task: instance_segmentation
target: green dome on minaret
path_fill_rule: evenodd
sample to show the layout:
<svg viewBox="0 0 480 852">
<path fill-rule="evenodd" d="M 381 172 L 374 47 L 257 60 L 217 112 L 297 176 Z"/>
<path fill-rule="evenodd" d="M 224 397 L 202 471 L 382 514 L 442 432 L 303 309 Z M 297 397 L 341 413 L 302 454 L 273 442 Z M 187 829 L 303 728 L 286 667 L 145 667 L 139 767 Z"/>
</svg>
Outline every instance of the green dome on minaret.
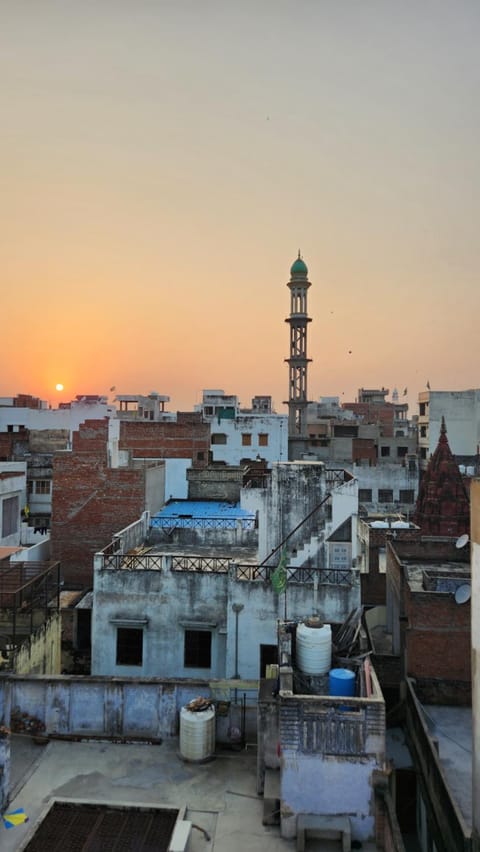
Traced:
<svg viewBox="0 0 480 852">
<path fill-rule="evenodd" d="M 308 269 L 306 265 L 301 256 L 300 249 L 297 258 L 292 265 L 290 271 L 291 275 L 295 275 L 299 274 L 308 275 Z"/>
</svg>

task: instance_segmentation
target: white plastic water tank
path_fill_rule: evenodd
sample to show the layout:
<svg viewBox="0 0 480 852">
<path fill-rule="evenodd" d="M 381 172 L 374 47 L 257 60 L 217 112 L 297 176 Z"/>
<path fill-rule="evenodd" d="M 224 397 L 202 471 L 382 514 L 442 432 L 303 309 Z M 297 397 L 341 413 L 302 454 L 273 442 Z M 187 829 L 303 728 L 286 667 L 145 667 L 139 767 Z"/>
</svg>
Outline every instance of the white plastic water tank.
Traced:
<svg viewBox="0 0 480 852">
<path fill-rule="evenodd" d="M 331 666 L 332 645 L 331 626 L 314 619 L 310 619 L 306 622 L 299 624 L 296 631 L 296 658 L 298 667 L 303 673 L 311 675 L 322 675 L 327 673 Z"/>
<path fill-rule="evenodd" d="M 212 705 L 203 710 L 193 711 L 184 706 L 180 711 L 180 753 L 184 760 L 195 762 L 206 761 L 214 756 L 215 748 L 215 710 Z"/>
</svg>

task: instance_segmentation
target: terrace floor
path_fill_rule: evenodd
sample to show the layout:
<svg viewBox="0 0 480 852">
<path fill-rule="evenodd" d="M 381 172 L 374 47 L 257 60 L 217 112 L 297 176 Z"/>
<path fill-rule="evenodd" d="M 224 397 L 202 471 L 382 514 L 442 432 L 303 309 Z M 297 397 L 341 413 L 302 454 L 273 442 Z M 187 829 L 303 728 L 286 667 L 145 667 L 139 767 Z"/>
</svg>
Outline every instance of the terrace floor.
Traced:
<svg viewBox="0 0 480 852">
<path fill-rule="evenodd" d="M 11 778 L 14 797 L 8 809 L 23 808 L 29 817 L 29 822 L 9 830 L 0 827 L 0 847 L 3 852 L 22 852 L 54 799 L 78 802 L 121 804 L 149 807 L 153 805 L 186 809 L 184 817 L 208 833 L 209 841 L 199 829 L 193 829 L 188 846 L 189 852 L 263 852 L 293 851 L 296 847 L 295 841 L 281 839 L 279 827 L 262 825 L 263 799 L 256 794 L 256 749 L 248 747 L 242 752 L 220 751 L 212 761 L 202 764 L 186 764 L 178 755 L 178 740 L 165 740 L 161 745 L 139 744 L 115 744 L 108 742 L 78 742 L 52 741 L 44 746 L 34 744 L 30 737 L 13 736 Z M 336 852 L 341 845 L 325 841 L 309 841 L 307 851 Z M 363 852 L 377 848 L 364 843 Z"/>
</svg>

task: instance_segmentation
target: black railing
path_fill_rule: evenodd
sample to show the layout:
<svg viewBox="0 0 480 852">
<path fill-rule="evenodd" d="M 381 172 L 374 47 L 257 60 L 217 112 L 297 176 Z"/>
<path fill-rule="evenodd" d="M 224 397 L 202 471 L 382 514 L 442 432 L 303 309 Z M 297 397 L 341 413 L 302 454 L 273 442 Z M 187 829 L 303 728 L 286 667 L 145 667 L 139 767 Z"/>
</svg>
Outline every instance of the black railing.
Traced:
<svg viewBox="0 0 480 852">
<path fill-rule="evenodd" d="M 349 587 L 353 586 L 354 572 L 348 569 L 322 569 L 307 567 L 287 567 L 287 582 L 302 583 L 312 583 L 317 579 L 319 585 L 325 585 L 329 584 Z M 258 565 L 239 563 L 235 563 L 236 580 L 257 580 L 269 582 L 273 573 L 276 569 L 276 566 L 267 566 L 263 564 Z"/>
<path fill-rule="evenodd" d="M 161 571 L 163 558 L 161 554 L 117 554 L 105 555 L 104 551 L 103 558 L 103 568 L 113 570 L 152 570 Z"/>
<path fill-rule="evenodd" d="M 210 573 L 227 573 L 231 561 L 229 558 L 221 557 L 180 556 L 172 555 L 171 571 L 182 571 Z"/>
</svg>

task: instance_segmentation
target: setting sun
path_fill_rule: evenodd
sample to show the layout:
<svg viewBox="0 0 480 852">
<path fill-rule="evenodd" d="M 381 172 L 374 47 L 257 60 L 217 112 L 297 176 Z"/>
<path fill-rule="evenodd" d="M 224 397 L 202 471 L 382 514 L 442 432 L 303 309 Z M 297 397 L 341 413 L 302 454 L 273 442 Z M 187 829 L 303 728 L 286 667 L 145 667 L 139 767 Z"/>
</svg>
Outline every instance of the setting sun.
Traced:
<svg viewBox="0 0 480 852">
<path fill-rule="evenodd" d="M 57 383 L 56 386 L 56 390 L 59 391 L 63 391 L 64 387 L 63 384 L 59 383 Z"/>
</svg>

